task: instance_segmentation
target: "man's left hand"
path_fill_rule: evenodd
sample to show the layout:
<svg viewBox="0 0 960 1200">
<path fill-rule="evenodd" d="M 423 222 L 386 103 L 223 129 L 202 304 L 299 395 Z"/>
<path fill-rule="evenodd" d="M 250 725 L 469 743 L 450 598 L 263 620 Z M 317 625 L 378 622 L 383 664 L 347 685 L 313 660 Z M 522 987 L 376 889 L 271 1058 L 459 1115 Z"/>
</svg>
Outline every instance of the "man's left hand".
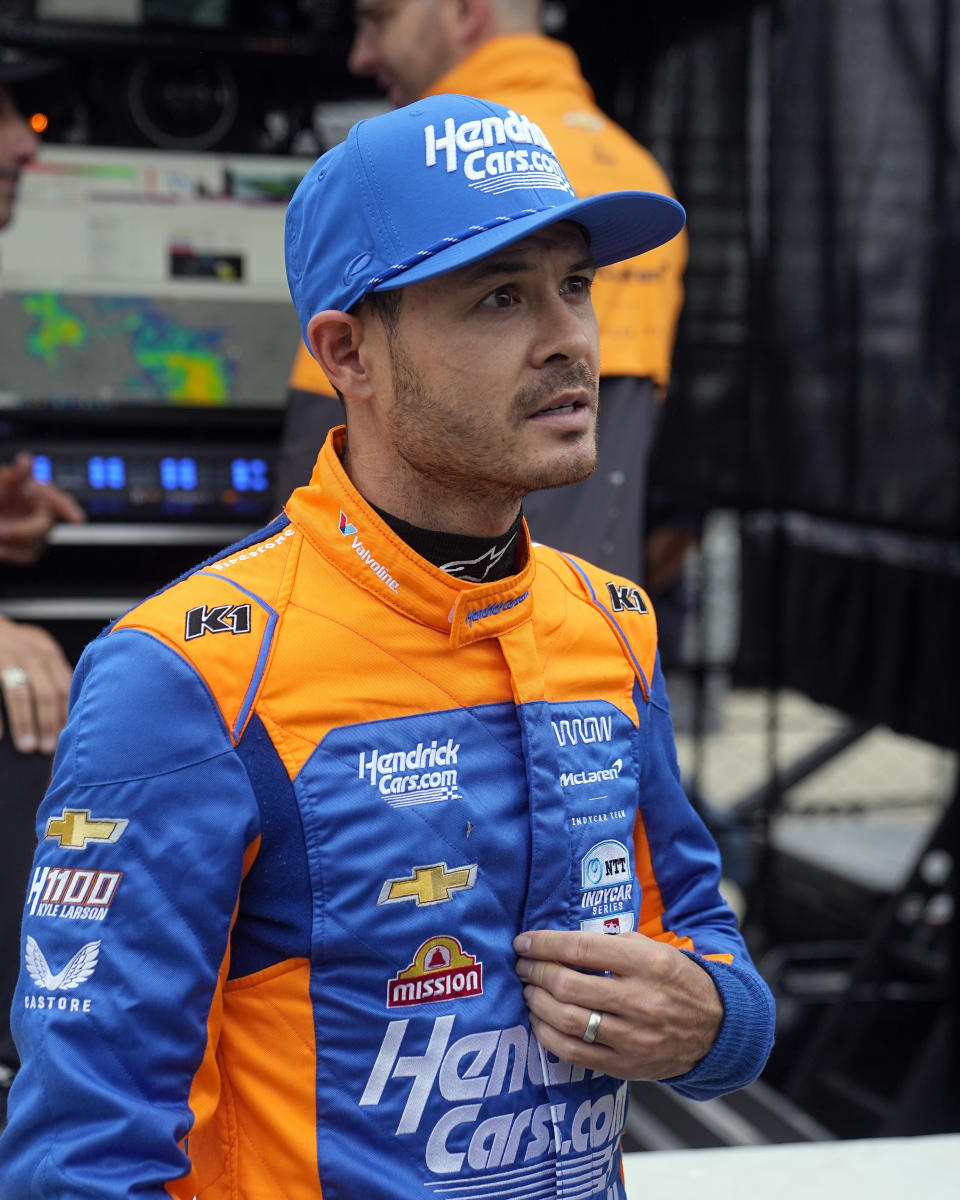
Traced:
<svg viewBox="0 0 960 1200">
<path fill-rule="evenodd" d="M 724 1016 L 718 991 L 708 973 L 678 949 L 634 932 L 611 935 L 583 932 L 541 930 L 520 934 L 513 943 L 518 956 L 517 973 L 526 984 L 524 991 L 532 1028 L 541 1046 L 559 1058 L 625 1080 L 656 1080 L 677 1077 L 691 1070 L 712 1048 Z M 583 1041 L 592 1013 L 601 1014 L 594 1042 Z"/>
</svg>

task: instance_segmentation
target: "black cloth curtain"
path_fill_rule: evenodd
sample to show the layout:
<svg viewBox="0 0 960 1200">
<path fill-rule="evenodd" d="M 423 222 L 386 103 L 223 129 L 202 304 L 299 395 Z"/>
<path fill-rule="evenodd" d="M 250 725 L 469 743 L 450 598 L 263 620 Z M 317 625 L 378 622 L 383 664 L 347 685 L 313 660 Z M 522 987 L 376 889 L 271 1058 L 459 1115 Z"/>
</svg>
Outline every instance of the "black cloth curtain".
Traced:
<svg viewBox="0 0 960 1200">
<path fill-rule="evenodd" d="M 960 0 L 776 0 L 726 6 L 708 18 L 699 6 L 655 28 L 640 68 L 608 71 L 601 100 L 663 162 L 688 213 L 691 257 L 672 382 L 652 471 L 658 486 L 703 507 L 730 506 L 762 520 L 744 520 L 744 609 L 739 667 L 742 680 L 796 686 L 828 704 L 946 744 L 960 744 L 953 680 L 960 662 L 955 628 L 960 569 Z"/>
</svg>

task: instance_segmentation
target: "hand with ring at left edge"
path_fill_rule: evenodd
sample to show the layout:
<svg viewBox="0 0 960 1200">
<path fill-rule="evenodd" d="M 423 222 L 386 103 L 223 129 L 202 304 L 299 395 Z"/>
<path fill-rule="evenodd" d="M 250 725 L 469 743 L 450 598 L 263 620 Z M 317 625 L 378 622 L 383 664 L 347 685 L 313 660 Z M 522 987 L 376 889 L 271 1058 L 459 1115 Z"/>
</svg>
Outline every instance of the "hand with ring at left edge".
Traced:
<svg viewBox="0 0 960 1200">
<path fill-rule="evenodd" d="M 66 720 L 72 669 L 55 639 L 41 627 L 15 622 L 0 615 L 0 682 L 11 738 L 16 749 L 22 753 L 52 753 Z M 0 716 L 0 739 L 6 731 Z"/>
<path fill-rule="evenodd" d="M 723 1017 L 722 1001 L 710 975 L 680 950 L 633 931 L 610 935 L 588 932 L 543 930 L 521 933 L 514 941 L 517 974 L 525 983 L 524 992 L 532 1029 L 543 1048 L 563 1060 L 625 1080 L 660 1080 L 686 1074 L 710 1051 L 718 1035 Z M 588 1043 L 582 1038 L 593 1011 L 602 1013 L 595 1041 Z"/>
<path fill-rule="evenodd" d="M 39 557 L 51 528 L 59 520 L 77 524 L 86 520 L 84 511 L 69 494 L 52 484 L 38 482 L 33 476 L 33 456 L 22 452 L 11 462 L 0 465 L 0 561 L 21 566 L 30 565 Z"/>
</svg>

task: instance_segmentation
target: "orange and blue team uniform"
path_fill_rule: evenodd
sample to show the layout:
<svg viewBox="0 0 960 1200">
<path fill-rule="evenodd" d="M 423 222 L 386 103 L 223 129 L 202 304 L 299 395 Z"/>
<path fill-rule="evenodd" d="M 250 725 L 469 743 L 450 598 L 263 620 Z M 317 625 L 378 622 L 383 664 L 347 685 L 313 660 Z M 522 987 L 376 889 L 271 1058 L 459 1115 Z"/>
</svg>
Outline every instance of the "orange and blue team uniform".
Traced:
<svg viewBox="0 0 960 1200">
<path fill-rule="evenodd" d="M 717 1043 L 699 1065 L 668 1083 L 685 1096 L 703 1099 L 745 1085 L 759 1073 L 772 1042 L 772 1001 L 719 894 L 717 849 L 681 791 L 650 603 L 636 585 L 525 539 L 515 575 L 478 585 L 450 576 L 415 554 L 362 499 L 342 469 L 343 429 L 328 437 L 309 486 L 296 490 L 279 519 L 139 605 L 88 647 L 79 666 L 50 788 L 38 815 L 39 844 L 27 900 L 14 1022 L 22 1059 L 0 1148 L 0 1174 L 8 1197 L 348 1198 L 577 1196 L 624 1200 L 619 1160 L 628 1084 L 554 1059 L 532 1037 L 511 941 L 524 928 L 640 932 L 686 951 L 715 979 L 726 1011 Z"/>
</svg>

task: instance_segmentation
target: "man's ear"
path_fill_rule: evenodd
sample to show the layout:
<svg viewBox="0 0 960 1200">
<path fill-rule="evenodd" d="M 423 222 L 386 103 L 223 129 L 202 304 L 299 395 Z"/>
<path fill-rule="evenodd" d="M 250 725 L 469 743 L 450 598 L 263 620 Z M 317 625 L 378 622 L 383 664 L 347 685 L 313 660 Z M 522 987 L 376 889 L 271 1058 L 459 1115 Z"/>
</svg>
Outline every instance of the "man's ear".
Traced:
<svg viewBox="0 0 960 1200">
<path fill-rule="evenodd" d="M 363 399 L 369 394 L 371 386 L 364 359 L 360 352 L 364 334 L 364 323 L 351 314 L 336 310 L 324 310 L 314 315 L 309 321 L 306 332 L 308 346 L 332 385 L 347 398 Z"/>
<path fill-rule="evenodd" d="M 470 52 L 481 42 L 493 35 L 496 31 L 496 11 L 490 0 L 455 0 L 455 24 L 454 35 L 459 49 L 464 53 Z"/>
</svg>

